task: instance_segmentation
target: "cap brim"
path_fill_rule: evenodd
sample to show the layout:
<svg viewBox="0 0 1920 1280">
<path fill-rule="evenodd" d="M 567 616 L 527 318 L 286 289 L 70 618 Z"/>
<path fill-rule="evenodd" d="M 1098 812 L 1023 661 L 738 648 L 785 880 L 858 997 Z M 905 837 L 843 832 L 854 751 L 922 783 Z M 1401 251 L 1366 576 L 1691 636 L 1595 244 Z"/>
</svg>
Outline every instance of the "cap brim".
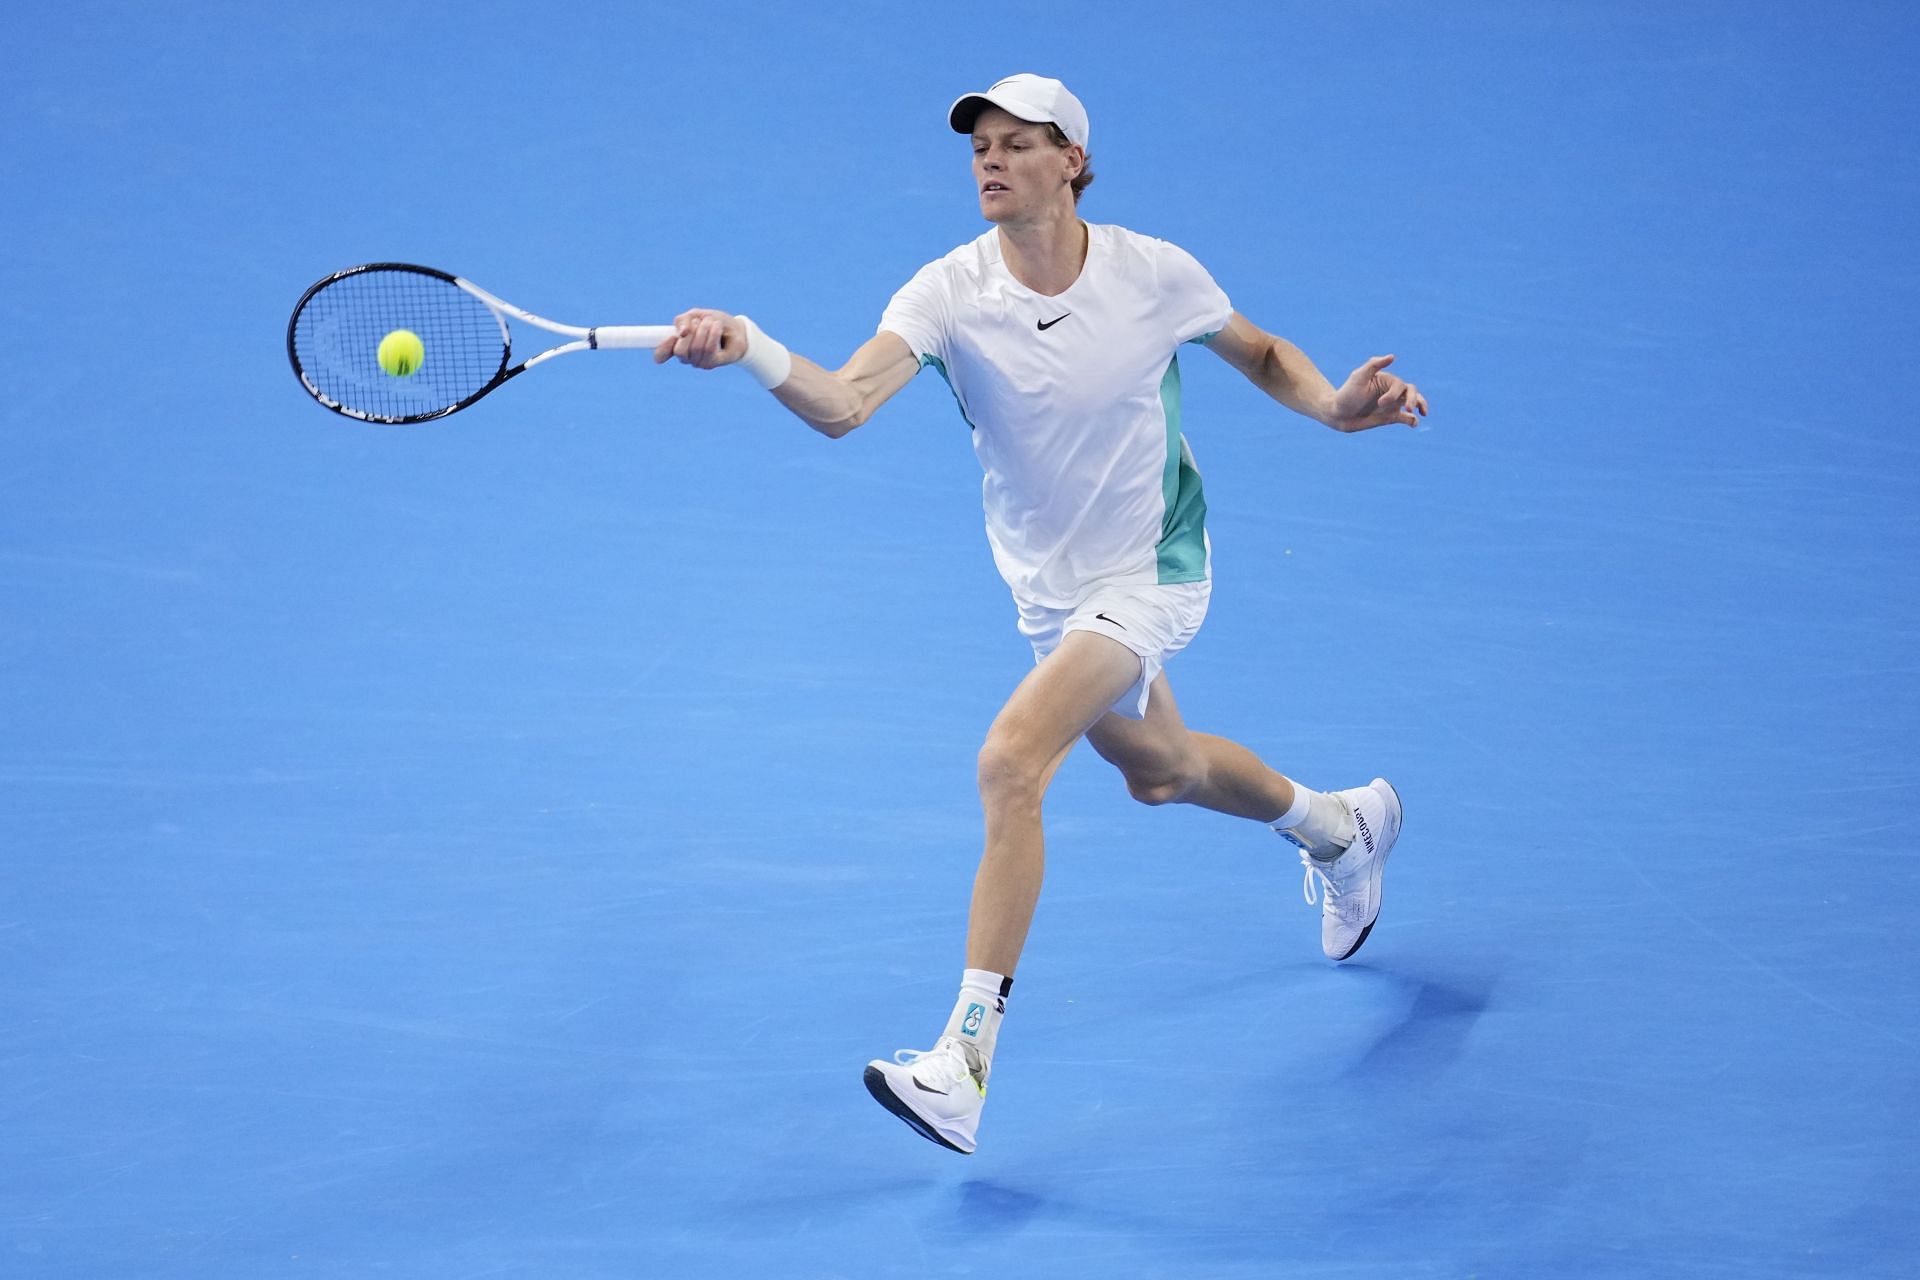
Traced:
<svg viewBox="0 0 1920 1280">
<path fill-rule="evenodd" d="M 995 105 L 989 98 L 979 94 L 969 94 L 957 99 L 950 109 L 949 120 L 951 128 L 957 133 L 966 134 L 971 133 L 978 116 L 987 107 Z"/>
</svg>

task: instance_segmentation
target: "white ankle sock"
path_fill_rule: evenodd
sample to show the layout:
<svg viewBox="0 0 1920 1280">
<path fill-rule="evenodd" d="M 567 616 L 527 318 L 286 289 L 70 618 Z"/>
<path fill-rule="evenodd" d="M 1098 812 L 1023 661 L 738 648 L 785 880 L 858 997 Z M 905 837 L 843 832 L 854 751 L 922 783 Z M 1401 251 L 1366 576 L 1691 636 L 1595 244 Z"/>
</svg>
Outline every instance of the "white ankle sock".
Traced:
<svg viewBox="0 0 1920 1280">
<path fill-rule="evenodd" d="M 960 993 L 943 1034 L 958 1040 L 967 1048 L 982 1083 L 986 1080 L 1012 979 L 987 970 L 967 969 L 964 973 Z"/>
<path fill-rule="evenodd" d="M 1316 792 L 1294 781 L 1294 802 L 1289 811 L 1271 824 L 1274 829 L 1308 851 L 1312 856 L 1324 860 L 1332 860 L 1351 843 L 1354 837 L 1354 826 L 1350 812 L 1340 800 L 1329 794 Z"/>
<path fill-rule="evenodd" d="M 1290 808 L 1269 824 L 1277 831 L 1283 831 L 1291 828 L 1306 820 L 1310 810 L 1310 801 L 1316 793 L 1302 784 L 1289 779 L 1293 792 L 1293 800 Z"/>
</svg>

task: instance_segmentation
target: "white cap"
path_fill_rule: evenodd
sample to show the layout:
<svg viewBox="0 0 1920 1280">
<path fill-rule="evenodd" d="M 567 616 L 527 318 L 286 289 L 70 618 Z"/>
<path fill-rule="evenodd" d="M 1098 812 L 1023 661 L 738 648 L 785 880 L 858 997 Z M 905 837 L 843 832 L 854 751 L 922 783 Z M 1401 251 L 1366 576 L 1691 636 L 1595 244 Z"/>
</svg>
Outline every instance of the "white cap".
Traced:
<svg viewBox="0 0 1920 1280">
<path fill-rule="evenodd" d="M 1061 129 L 1070 143 L 1087 148 L 1089 135 L 1088 116 L 1082 104 L 1059 80 L 1028 73 L 1020 73 L 1001 80 L 983 92 L 964 95 L 954 102 L 949 113 L 950 126 L 958 133 L 970 133 L 981 110 L 990 105 L 999 107 L 1018 119 L 1033 123 L 1053 123 Z"/>
</svg>

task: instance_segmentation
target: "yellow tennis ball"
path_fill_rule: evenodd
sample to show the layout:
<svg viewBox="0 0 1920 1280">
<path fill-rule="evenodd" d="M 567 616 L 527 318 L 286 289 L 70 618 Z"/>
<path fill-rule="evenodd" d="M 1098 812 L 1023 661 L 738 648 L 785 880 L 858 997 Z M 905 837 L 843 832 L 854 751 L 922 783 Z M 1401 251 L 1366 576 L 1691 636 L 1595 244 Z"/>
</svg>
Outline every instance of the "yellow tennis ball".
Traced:
<svg viewBox="0 0 1920 1280">
<path fill-rule="evenodd" d="M 390 375 L 397 377 L 409 377 L 420 367 L 424 359 L 424 346 L 419 336 L 410 330 L 398 329 L 387 334 L 380 343 L 377 350 L 377 359 L 382 369 Z"/>
</svg>

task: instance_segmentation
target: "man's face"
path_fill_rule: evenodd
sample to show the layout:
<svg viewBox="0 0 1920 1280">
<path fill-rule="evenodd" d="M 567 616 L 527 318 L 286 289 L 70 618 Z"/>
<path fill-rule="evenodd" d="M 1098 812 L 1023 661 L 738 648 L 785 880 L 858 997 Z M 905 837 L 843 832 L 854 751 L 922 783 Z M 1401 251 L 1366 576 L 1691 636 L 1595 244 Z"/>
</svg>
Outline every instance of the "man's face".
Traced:
<svg viewBox="0 0 1920 1280">
<path fill-rule="evenodd" d="M 1021 121 L 998 107 L 983 108 L 972 128 L 973 169 L 983 217 L 997 223 L 1025 221 L 1051 209 L 1069 189 L 1067 185 L 1080 164 L 1080 148 L 1056 146 L 1047 126 Z"/>
</svg>

